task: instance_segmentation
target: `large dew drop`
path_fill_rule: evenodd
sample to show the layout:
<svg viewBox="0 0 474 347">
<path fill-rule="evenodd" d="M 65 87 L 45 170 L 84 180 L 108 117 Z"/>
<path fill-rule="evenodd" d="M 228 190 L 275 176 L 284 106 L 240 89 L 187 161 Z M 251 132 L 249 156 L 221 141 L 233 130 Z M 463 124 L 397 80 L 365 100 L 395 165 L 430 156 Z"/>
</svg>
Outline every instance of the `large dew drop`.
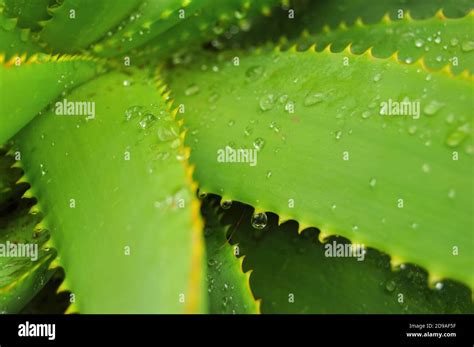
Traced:
<svg viewBox="0 0 474 347">
<path fill-rule="evenodd" d="M 225 210 L 229 209 L 232 205 L 232 200 L 228 200 L 222 199 L 220 203 L 221 208 Z"/>
<path fill-rule="evenodd" d="M 446 145 L 450 147 L 456 147 L 460 145 L 468 136 L 470 132 L 470 127 L 468 123 L 464 123 L 466 124 L 462 125 L 448 135 L 446 139 Z"/>
<path fill-rule="evenodd" d="M 190 96 L 198 94 L 200 90 L 199 86 L 195 84 L 190 84 L 186 90 L 185 89 L 185 94 L 186 96 Z"/>
<path fill-rule="evenodd" d="M 251 81 L 255 81 L 259 79 L 263 74 L 264 72 L 264 68 L 260 66 L 252 66 L 247 69 L 245 73 L 246 78 Z"/>
<path fill-rule="evenodd" d="M 306 107 L 312 106 L 324 101 L 325 97 L 325 94 L 320 92 L 311 92 L 306 95 L 306 96 L 303 103 Z"/>
<path fill-rule="evenodd" d="M 253 214 L 251 221 L 252 227 L 258 230 L 261 230 L 265 228 L 267 224 L 268 220 L 266 213 L 262 212 L 263 213 L 257 213 Z"/>
<path fill-rule="evenodd" d="M 270 110 L 274 107 L 275 101 L 274 95 L 270 94 L 269 94 L 260 98 L 259 102 L 259 106 L 262 111 L 264 112 Z"/>
<path fill-rule="evenodd" d="M 432 100 L 424 107 L 423 111 L 426 115 L 431 116 L 435 115 L 444 105 L 443 103 L 433 100 Z"/>
</svg>

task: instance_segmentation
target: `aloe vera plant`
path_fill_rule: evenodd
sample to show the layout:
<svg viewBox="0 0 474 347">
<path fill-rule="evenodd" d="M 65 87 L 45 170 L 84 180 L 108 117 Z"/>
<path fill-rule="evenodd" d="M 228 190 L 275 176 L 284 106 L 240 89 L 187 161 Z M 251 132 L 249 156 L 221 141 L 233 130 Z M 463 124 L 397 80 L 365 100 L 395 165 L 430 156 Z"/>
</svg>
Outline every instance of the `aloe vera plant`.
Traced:
<svg viewBox="0 0 474 347">
<path fill-rule="evenodd" d="M 65 275 L 57 292 L 66 293 L 70 313 L 472 313 L 474 245 L 472 166 L 474 153 L 472 108 L 474 53 L 473 1 L 349 1 L 149 0 L 145 1 L 75 0 L 0 0 L 0 293 L 0 313 L 32 312 L 35 298 L 61 267 Z"/>
</svg>

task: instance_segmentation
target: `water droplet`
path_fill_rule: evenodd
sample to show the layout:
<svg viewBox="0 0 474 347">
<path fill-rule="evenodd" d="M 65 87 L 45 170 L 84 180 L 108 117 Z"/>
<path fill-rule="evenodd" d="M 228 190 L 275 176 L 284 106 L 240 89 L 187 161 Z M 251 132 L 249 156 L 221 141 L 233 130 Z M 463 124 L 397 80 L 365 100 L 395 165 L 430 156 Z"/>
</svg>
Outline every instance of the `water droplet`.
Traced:
<svg viewBox="0 0 474 347">
<path fill-rule="evenodd" d="M 425 163 L 422 166 L 422 171 L 425 173 L 429 173 L 431 170 L 431 168 L 429 164 Z"/>
<path fill-rule="evenodd" d="M 442 37 L 438 36 L 434 39 L 434 41 L 436 44 L 440 44 L 441 42 L 441 38 Z"/>
<path fill-rule="evenodd" d="M 337 131 L 335 134 L 335 136 L 336 140 L 340 140 L 342 136 L 342 131 Z"/>
<path fill-rule="evenodd" d="M 124 80 L 123 82 L 123 86 L 127 87 L 130 86 L 130 81 L 128 80 Z"/>
<path fill-rule="evenodd" d="M 406 65 L 407 64 L 409 64 L 413 63 L 413 58 L 409 57 L 408 56 L 405 60 Z"/>
<path fill-rule="evenodd" d="M 41 175 L 44 176 L 47 174 L 47 170 L 44 165 L 45 164 L 40 164 L 40 167 Z"/>
<path fill-rule="evenodd" d="M 259 137 L 260 138 L 256 138 L 253 143 L 254 148 L 258 151 L 262 150 L 265 144 L 265 140 L 264 139 Z"/>
<path fill-rule="evenodd" d="M 378 73 L 374 76 L 374 79 L 373 77 L 374 82 L 377 82 L 381 80 L 381 75 L 382 74 Z"/>
<path fill-rule="evenodd" d="M 352 227 L 352 231 L 357 232 L 359 229 L 360 228 L 356 225 L 353 225 Z"/>
<path fill-rule="evenodd" d="M 288 95 L 284 94 L 282 95 L 278 98 L 278 102 L 281 106 L 282 105 L 286 103 L 288 99 Z"/>
<path fill-rule="evenodd" d="M 306 95 L 306 96 L 303 103 L 306 107 L 315 105 L 325 100 L 325 94 L 320 92 L 311 92 Z"/>
<path fill-rule="evenodd" d="M 219 99 L 220 95 L 218 93 L 215 93 L 211 94 L 208 100 L 210 103 L 214 103 Z"/>
<path fill-rule="evenodd" d="M 438 290 L 442 290 L 444 286 L 445 285 L 441 282 L 437 282 L 435 285 L 435 289 Z"/>
<path fill-rule="evenodd" d="M 260 109 L 265 112 L 266 111 L 270 110 L 274 107 L 275 99 L 273 94 L 269 94 L 260 98 L 259 103 Z"/>
<path fill-rule="evenodd" d="M 396 283 L 392 280 L 386 282 L 385 287 L 387 291 L 392 292 L 394 291 L 396 287 Z"/>
<path fill-rule="evenodd" d="M 376 177 L 375 179 L 374 177 L 370 179 L 369 184 L 371 188 L 375 188 L 375 187 L 377 183 Z"/>
<path fill-rule="evenodd" d="M 417 130 L 417 126 L 415 125 L 410 125 L 408 129 L 408 133 L 411 135 L 412 135 L 416 134 Z"/>
<path fill-rule="evenodd" d="M 470 144 L 468 144 L 465 148 L 465 153 L 469 155 L 473 155 L 474 153 L 474 145 Z"/>
<path fill-rule="evenodd" d="M 211 267 L 215 266 L 217 262 L 215 261 L 217 260 L 215 260 L 211 258 L 211 259 L 208 260 L 208 266 Z"/>
<path fill-rule="evenodd" d="M 457 46 L 459 42 L 460 41 L 456 38 L 452 38 L 450 41 L 451 46 Z"/>
<path fill-rule="evenodd" d="M 142 116 L 144 111 L 144 107 L 135 105 L 128 108 L 125 112 L 125 117 L 126 121 L 129 121 L 134 118 L 138 116 Z"/>
<path fill-rule="evenodd" d="M 262 66 L 252 66 L 247 69 L 245 73 L 246 78 L 251 81 L 255 81 L 259 79 L 263 74 L 265 70 Z"/>
<path fill-rule="evenodd" d="M 278 133 L 280 130 L 280 129 L 277 123 L 273 121 L 272 121 L 269 126 L 269 128 Z"/>
<path fill-rule="evenodd" d="M 467 137 L 468 136 L 470 131 L 470 127 L 468 123 L 465 123 L 457 128 L 457 129 L 449 134 L 446 139 L 446 144 L 450 147 L 456 147 L 460 145 Z"/>
<path fill-rule="evenodd" d="M 178 137 L 179 133 L 179 129 L 177 125 L 173 123 L 170 122 L 169 124 L 165 124 L 160 126 L 157 130 L 158 139 L 163 142 L 165 142 L 176 139 Z"/>
<path fill-rule="evenodd" d="M 454 199 L 456 197 L 456 193 L 455 189 L 451 188 L 451 190 L 450 188 L 448 192 L 448 196 L 450 199 Z"/>
<path fill-rule="evenodd" d="M 228 122 L 228 126 L 231 127 L 235 124 L 235 121 L 233 120 L 229 120 Z"/>
<path fill-rule="evenodd" d="M 370 111 L 366 110 L 362 113 L 362 118 L 365 119 L 369 118 L 371 114 Z"/>
<path fill-rule="evenodd" d="M 188 96 L 190 96 L 198 94 L 200 90 L 199 86 L 196 84 L 190 84 L 185 91 L 185 95 Z"/>
<path fill-rule="evenodd" d="M 431 100 L 424 108 L 423 111 L 426 115 L 431 116 L 436 114 L 444 105 L 444 104 L 435 100 Z"/>
<path fill-rule="evenodd" d="M 154 115 L 150 113 L 148 113 L 143 116 L 139 123 L 139 125 L 141 129 L 145 129 L 149 128 L 153 126 L 157 119 L 158 118 Z"/>
<path fill-rule="evenodd" d="M 474 50 L 474 41 L 467 41 L 463 42 L 461 47 L 462 49 L 462 51 L 467 52 Z"/>
<path fill-rule="evenodd" d="M 331 207 L 332 210 L 334 211 L 336 209 L 337 205 L 336 204 L 332 204 Z"/>
<path fill-rule="evenodd" d="M 419 48 L 423 46 L 424 45 L 424 41 L 422 39 L 419 39 L 415 40 L 415 46 Z"/>
<path fill-rule="evenodd" d="M 264 229 L 266 227 L 268 220 L 267 216 L 265 212 L 261 212 L 263 213 L 254 213 L 251 219 L 251 223 L 253 227 L 254 228 L 260 230 Z"/>
<path fill-rule="evenodd" d="M 284 108 L 286 112 L 290 113 L 294 113 L 295 107 L 295 103 L 292 101 L 290 100 L 286 103 Z"/>
<path fill-rule="evenodd" d="M 416 222 L 412 222 L 414 223 L 410 223 L 412 224 L 410 225 L 412 229 L 416 230 L 418 228 L 418 224 Z"/>
<path fill-rule="evenodd" d="M 220 204 L 221 208 L 225 210 L 229 209 L 232 205 L 232 200 L 221 200 Z"/>
<path fill-rule="evenodd" d="M 272 171 L 268 170 L 266 173 L 266 177 L 267 179 L 271 177 L 272 175 Z"/>
<path fill-rule="evenodd" d="M 247 126 L 244 131 L 244 135 L 248 137 L 249 136 L 253 133 L 253 128 L 249 126 Z"/>
<path fill-rule="evenodd" d="M 453 114 L 449 114 L 448 117 L 447 115 L 445 120 L 447 124 L 451 124 L 453 123 L 455 119 L 455 115 Z"/>
</svg>

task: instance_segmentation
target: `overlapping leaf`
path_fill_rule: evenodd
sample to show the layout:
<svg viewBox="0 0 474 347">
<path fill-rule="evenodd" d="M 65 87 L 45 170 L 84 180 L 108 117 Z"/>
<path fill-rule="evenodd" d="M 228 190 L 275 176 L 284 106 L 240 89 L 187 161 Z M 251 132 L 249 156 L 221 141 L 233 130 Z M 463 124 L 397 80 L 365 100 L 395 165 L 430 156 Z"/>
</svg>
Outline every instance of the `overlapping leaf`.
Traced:
<svg viewBox="0 0 474 347">
<path fill-rule="evenodd" d="M 288 222 L 278 226 L 276 216 L 270 214 L 267 226 L 262 231 L 251 226 L 252 207 L 235 204 L 230 210 L 224 211 L 223 224 L 230 224 L 229 236 L 232 243 L 238 242 L 239 248 L 245 257 L 244 268 L 253 270 L 250 280 L 252 289 L 257 297 L 262 300 L 262 313 L 269 313 L 418 313 L 473 313 L 473 308 L 470 290 L 458 283 L 447 281 L 437 283 L 435 288 L 428 288 L 427 273 L 412 265 L 403 264 L 401 268 L 391 269 L 388 256 L 372 249 L 359 248 L 362 245 L 351 245 L 342 238 L 333 237 L 322 244 L 317 239 L 318 229 L 306 229 L 298 236 L 296 223 Z"/>
<path fill-rule="evenodd" d="M 97 40 L 106 35 L 107 31 L 113 28 L 117 25 L 138 6 L 141 0 L 114 1 L 102 0 L 65 0 L 61 5 L 49 8 L 52 18 L 42 23 L 43 27 L 40 38 L 50 48 L 55 52 L 68 53 L 74 53 L 86 48 Z"/>
<path fill-rule="evenodd" d="M 295 219 L 303 226 L 316 226 L 322 230 L 321 236 L 338 234 L 388 253 L 394 262 L 412 262 L 427 268 L 431 281 L 448 277 L 474 286 L 471 268 L 473 239 L 471 167 L 473 158 L 472 119 L 472 80 L 465 76 L 455 78 L 447 71 L 435 72 L 427 71 L 421 62 L 409 66 L 400 64 L 395 57 L 386 60 L 373 58 L 370 51 L 358 57 L 346 51 L 338 54 L 310 50 L 302 53 L 278 52 L 241 58 L 237 67 L 230 58 L 209 72 L 193 67 L 175 71 L 170 80 L 188 130 L 187 144 L 192 147 L 191 162 L 196 164 L 195 177 L 204 191 L 211 192 L 253 205 L 259 210 L 273 211 L 285 219 Z M 248 157 L 236 162 L 236 157 L 221 155 L 230 149 L 257 150 L 258 156 L 254 167 Z M 401 103 L 413 107 L 393 116 L 393 105 Z"/>
<path fill-rule="evenodd" d="M 126 73 L 110 73 L 81 86 L 66 97 L 69 102 L 80 102 L 84 110 L 93 106 L 95 111 L 82 115 L 75 107 L 75 116 L 61 116 L 48 112 L 34 120 L 15 139 L 15 145 L 22 154 L 26 180 L 33 186 L 28 194 L 38 198 L 39 208 L 45 213 L 43 223 L 52 233 L 51 245 L 57 249 L 59 262 L 67 272 L 64 288 L 69 288 L 75 295 L 76 300 L 71 309 L 86 313 L 139 312 L 169 313 L 204 312 L 206 305 L 203 284 L 203 248 L 200 230 L 200 221 L 183 161 L 184 155 L 180 146 L 179 128 L 146 72 L 135 71 Z"/>
<path fill-rule="evenodd" d="M 299 39 L 289 41 L 285 46 L 297 44 L 299 49 L 305 50 L 314 43 L 320 52 L 330 44 L 332 52 L 339 52 L 351 44 L 351 51 L 356 54 L 361 54 L 372 47 L 372 52 L 376 57 L 385 58 L 397 52 L 400 60 L 406 63 L 412 63 L 422 57 L 427 66 L 432 69 L 440 69 L 449 64 L 454 73 L 460 73 L 467 69 L 471 74 L 474 70 L 474 60 L 472 56 L 474 52 L 474 35 L 471 29 L 474 25 L 474 11 L 462 19 L 447 19 L 440 10 L 436 17 L 426 20 L 415 20 L 408 18 L 392 21 L 386 17 L 381 23 L 369 25 L 359 22 L 349 28 L 344 25 L 333 31 L 329 30 L 316 35 L 305 35 Z"/>
<path fill-rule="evenodd" d="M 245 314 L 259 313 L 259 303 L 255 301 L 249 286 L 249 280 L 250 272 L 244 273 L 242 269 L 242 262 L 243 258 L 239 259 L 240 251 L 238 245 L 232 247 L 227 240 L 227 233 L 228 229 L 221 221 L 222 215 L 218 214 L 218 210 L 213 201 L 206 199 L 202 207 L 202 211 L 205 221 L 205 229 L 207 256 L 208 261 L 207 282 L 209 297 L 209 308 L 210 313 Z M 223 202 L 225 207 L 228 202 Z"/>
<path fill-rule="evenodd" d="M 46 250 L 43 246 L 49 237 L 47 231 L 41 229 L 38 224 L 41 219 L 41 215 L 33 215 L 28 213 L 34 201 L 26 199 L 19 200 L 19 196 L 28 188 L 24 185 L 16 184 L 16 180 L 19 179 L 21 173 L 18 169 L 10 168 L 14 162 L 14 157 L 6 156 L 3 149 L 0 153 L 0 313 L 18 313 L 34 296 L 48 280 L 54 271 L 48 269 L 49 265 L 54 257 L 54 250 Z"/>
<path fill-rule="evenodd" d="M 27 60 L 26 55 L 13 57 L 6 63 L 4 55 L 0 55 L 0 80 L 2 84 L 2 89 L 0 96 L 0 145 L 5 142 L 39 113 L 51 102 L 55 100 L 58 96 L 87 81 L 102 71 L 101 65 L 90 58 L 85 57 L 55 56 L 40 54 L 31 55 Z M 4 89 L 3 86 L 10 86 Z"/>
</svg>

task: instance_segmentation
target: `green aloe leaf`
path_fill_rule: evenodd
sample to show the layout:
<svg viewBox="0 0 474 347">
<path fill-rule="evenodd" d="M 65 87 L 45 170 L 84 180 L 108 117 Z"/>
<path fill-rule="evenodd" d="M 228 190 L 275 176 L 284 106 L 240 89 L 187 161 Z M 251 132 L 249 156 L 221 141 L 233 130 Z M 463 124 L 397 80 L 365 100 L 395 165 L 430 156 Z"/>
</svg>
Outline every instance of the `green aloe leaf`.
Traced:
<svg viewBox="0 0 474 347">
<path fill-rule="evenodd" d="M 44 42 L 55 52 L 74 53 L 86 48 L 97 40 L 106 35 L 107 31 L 113 28 L 117 25 L 129 14 L 137 7 L 141 0 L 114 1 L 102 0 L 66 0 L 59 6 L 48 9 L 53 18 L 42 23 L 43 27 L 40 38 Z"/>
<path fill-rule="evenodd" d="M 242 264 L 243 258 L 238 259 L 239 251 L 238 245 L 233 247 L 228 243 L 227 238 L 228 227 L 224 226 L 221 222 L 222 214 L 218 212 L 218 206 L 207 198 L 202 206 L 202 213 L 205 220 L 205 231 L 206 251 L 208 260 L 207 281 L 209 299 L 210 313 L 219 314 L 219 313 L 230 314 L 246 314 L 259 313 L 259 302 L 256 302 L 251 291 L 249 282 L 250 272 L 243 273 Z M 224 208 L 228 208 L 230 202 L 223 202 Z"/>
<path fill-rule="evenodd" d="M 444 278 L 451 278 L 473 286 L 472 264 L 473 258 L 472 182 L 471 177 L 474 149 L 472 134 L 472 79 L 464 74 L 455 78 L 446 70 L 435 72 L 427 71 L 421 61 L 411 65 L 400 64 L 395 56 L 390 59 L 375 59 L 369 51 L 362 55 L 353 55 L 347 50 L 337 54 L 310 50 L 306 52 L 279 52 L 242 56 L 237 67 L 231 57 L 215 63 L 215 71 L 204 71 L 192 65 L 175 70 L 169 79 L 188 131 L 186 143 L 192 148 L 190 161 L 196 165 L 195 177 L 203 191 L 250 204 L 260 210 L 276 212 L 282 219 L 296 219 L 301 227 L 314 226 L 321 230 L 321 237 L 337 234 L 390 254 L 393 263 L 408 262 L 420 265 L 428 270 L 431 282 Z M 233 158 L 231 150 L 247 150 L 237 163 L 236 151 Z"/>
<path fill-rule="evenodd" d="M 13 191 L 15 187 L 15 183 L 20 177 L 19 173 L 12 170 L 11 167 L 14 163 L 13 158 L 5 155 L 6 151 L 2 148 L 0 148 L 0 212 L 4 210 L 8 206 L 8 201 L 13 194 Z"/>
<path fill-rule="evenodd" d="M 338 0 L 334 1 L 323 1 L 314 3 L 313 9 L 302 19 L 307 28 L 315 27 L 316 23 L 321 23 L 321 29 L 325 24 L 335 28 L 343 21 L 347 24 L 355 23 L 359 17 L 366 23 L 377 23 L 386 13 L 393 20 L 404 18 L 409 13 L 413 18 L 420 19 L 433 17 L 435 13 L 442 9 L 446 15 L 451 18 L 457 18 L 465 16 L 474 6 L 473 0 L 429 0 L 425 1 L 411 0 L 386 0 L 374 2 L 367 0 Z"/>
<path fill-rule="evenodd" d="M 403 20 L 412 17 L 418 19 L 425 19 L 432 18 L 440 9 L 450 18 L 458 18 L 466 16 L 474 6 L 474 0 L 426 0 L 422 1 L 414 0 L 380 0 L 375 2 L 370 0 L 350 0 L 312 1 L 298 0 L 292 2 L 290 6 L 284 8 L 280 11 L 275 11 L 274 17 L 266 18 L 257 18 L 252 25 L 251 30 L 240 33 L 227 43 L 233 47 L 237 46 L 246 47 L 263 43 L 269 40 L 276 42 L 280 40 L 282 36 L 291 40 L 296 39 L 304 32 L 308 32 L 312 34 L 321 33 L 325 27 L 338 28 L 342 23 L 351 27 L 359 21 L 368 24 L 375 24 L 380 22 L 384 16 L 394 21 Z M 221 38 L 222 43 L 226 42 L 225 38 Z"/>
<path fill-rule="evenodd" d="M 171 53 L 187 53 L 198 50 L 202 44 L 208 42 L 229 30 L 232 25 L 234 29 L 245 27 L 248 19 L 258 15 L 270 13 L 271 6 L 282 0 L 264 0 L 256 2 L 250 2 L 246 0 L 233 0 L 222 2 L 213 2 L 213 4 L 205 7 L 195 15 L 188 18 L 178 25 L 172 27 L 155 38 L 134 53 L 141 57 L 145 56 L 148 57 L 165 56 Z"/>
<path fill-rule="evenodd" d="M 48 232 L 41 228 L 41 216 L 27 213 L 35 202 L 29 199 L 19 199 L 19 195 L 24 193 L 27 187 L 21 184 L 15 184 L 21 173 L 15 168 L 10 168 L 14 162 L 14 158 L 6 155 L 1 150 L 0 165 L 0 300 L 0 313 L 18 313 L 35 295 L 49 279 L 54 271 L 48 268 L 54 256 L 54 251 L 42 247 L 49 238 Z"/>
<path fill-rule="evenodd" d="M 349 28 L 344 25 L 333 31 L 329 30 L 315 35 L 306 35 L 298 40 L 288 42 L 288 46 L 296 42 L 303 51 L 316 42 L 317 51 L 321 51 L 331 44 L 331 51 L 336 52 L 343 51 L 350 43 L 352 53 L 361 54 L 371 47 L 373 55 L 380 58 L 388 57 L 398 50 L 398 58 L 404 62 L 411 63 L 423 57 L 427 66 L 432 69 L 440 69 L 450 63 L 453 73 L 459 73 L 467 69 L 471 74 L 474 70 L 474 37 L 471 29 L 474 25 L 474 10 L 469 15 L 460 19 L 447 19 L 441 11 L 435 18 L 424 20 L 414 20 L 407 17 L 401 20 L 393 21 L 387 18 L 382 23 L 366 25 L 359 21 L 354 26 Z"/>
<path fill-rule="evenodd" d="M 63 93 L 87 81 L 100 72 L 100 64 L 88 57 L 52 56 L 41 54 L 34 54 L 27 59 L 25 55 L 13 57 L 10 61 L 4 62 L 4 56 L 0 55 L 0 78 L 1 84 L 10 87 L 1 90 L 0 98 L 0 145 L 5 142 L 39 113 L 51 102 Z"/>
<path fill-rule="evenodd" d="M 15 137 L 15 145 L 21 153 L 25 172 L 25 180 L 31 183 L 30 195 L 38 198 L 38 207 L 44 214 L 43 223 L 52 234 L 51 245 L 58 250 L 58 263 L 65 268 L 66 276 L 64 288 L 69 288 L 75 294 L 75 302 L 70 309 L 86 313 L 169 313 L 204 312 L 206 307 L 204 283 L 204 253 L 198 204 L 193 198 L 192 189 L 184 162 L 185 154 L 181 147 L 179 128 L 146 71 L 130 71 L 126 74 L 118 72 L 107 74 L 76 89 L 66 99 L 70 102 L 88 103 L 89 111 L 94 107 L 93 117 L 76 116 L 57 116 L 51 111 L 35 119 Z"/>
<path fill-rule="evenodd" d="M 49 13 L 48 15 L 47 9 L 51 1 L 52 0 L 1 0 L 0 8 L 3 4 L 5 13 L 8 17 L 13 18 L 17 18 L 19 27 L 34 30 L 38 30 L 42 27 L 39 24 L 40 21 L 43 21 L 49 18 Z"/>
<path fill-rule="evenodd" d="M 54 251 L 42 247 L 48 236 L 46 232 L 38 232 L 35 227 L 40 219 L 27 213 L 28 209 L 19 207 L 18 209 L 7 216 L 0 217 L 0 243 L 2 246 L 2 253 L 6 248 L 10 249 L 8 256 L 0 256 L 0 313 L 18 313 L 36 294 L 47 282 L 55 270 L 50 268 L 50 264 L 54 257 Z M 23 257 L 11 256 L 13 249 L 18 249 L 21 247 L 27 247 L 31 250 L 37 247 L 37 257 Z M 18 246 L 10 246 L 15 243 Z"/>
<path fill-rule="evenodd" d="M 126 53 L 131 49 L 145 43 L 186 17 L 186 12 L 188 16 L 193 16 L 195 9 L 208 3 L 202 0 L 194 1 L 170 0 L 161 1 L 156 0 L 142 2 L 138 9 L 119 25 L 106 39 L 95 45 L 93 48 L 96 53 L 102 56 L 113 56 L 122 53 Z"/>
<path fill-rule="evenodd" d="M 375 250 L 360 248 L 352 253 L 342 253 L 345 257 L 328 255 L 339 255 L 330 249 L 347 249 L 350 244 L 344 238 L 331 237 L 325 244 L 318 241 L 318 229 L 307 229 L 298 234 L 298 225 L 291 221 L 278 226 L 276 215 L 270 215 L 267 226 L 262 231 L 252 227 L 251 220 L 253 208 L 235 203 L 230 210 L 224 212 L 222 224 L 230 224 L 229 236 L 232 244 L 238 242 L 240 250 L 245 257 L 243 264 L 245 270 L 253 270 L 250 280 L 252 289 L 257 297 L 262 299 L 262 313 L 448 313 L 472 313 L 474 308 L 471 299 L 471 290 L 451 280 L 437 283 L 435 288 L 428 288 L 427 275 L 422 269 L 406 264 L 392 271 L 389 257 Z"/>
<path fill-rule="evenodd" d="M 13 55 L 32 54 L 41 51 L 41 48 L 32 42 L 30 38 L 30 32 L 25 29 L 21 29 L 17 27 L 17 19 L 7 18 L 0 7 L 0 52 L 2 52 L 7 60 L 11 58 Z"/>
</svg>

